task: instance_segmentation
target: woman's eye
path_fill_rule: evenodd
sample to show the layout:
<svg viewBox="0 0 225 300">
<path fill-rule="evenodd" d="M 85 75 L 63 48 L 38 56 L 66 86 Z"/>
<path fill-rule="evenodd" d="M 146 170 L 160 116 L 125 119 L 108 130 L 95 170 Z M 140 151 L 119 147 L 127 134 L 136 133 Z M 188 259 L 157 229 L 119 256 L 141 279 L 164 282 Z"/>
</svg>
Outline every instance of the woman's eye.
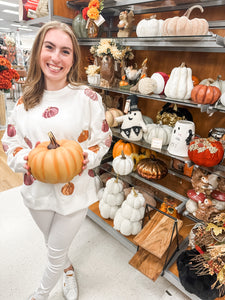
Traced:
<svg viewBox="0 0 225 300">
<path fill-rule="evenodd" d="M 48 49 L 52 49 L 52 46 L 50 45 L 46 45 L 47 50 Z"/>
<path fill-rule="evenodd" d="M 67 55 L 69 55 L 71 53 L 67 50 L 63 50 L 63 53 Z"/>
</svg>

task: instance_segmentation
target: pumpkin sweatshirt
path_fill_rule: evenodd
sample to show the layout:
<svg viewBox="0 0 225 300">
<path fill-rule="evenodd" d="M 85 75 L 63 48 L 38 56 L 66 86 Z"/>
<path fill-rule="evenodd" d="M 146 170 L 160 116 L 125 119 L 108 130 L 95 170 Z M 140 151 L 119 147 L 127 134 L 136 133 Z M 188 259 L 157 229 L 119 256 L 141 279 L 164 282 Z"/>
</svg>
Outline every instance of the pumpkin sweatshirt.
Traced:
<svg viewBox="0 0 225 300">
<path fill-rule="evenodd" d="M 99 165 L 103 157 L 107 152 L 111 144 L 112 136 L 111 131 L 105 119 L 105 113 L 101 98 L 99 94 L 93 91 L 86 86 L 72 87 L 69 85 L 60 90 L 54 91 L 45 91 L 40 103 L 33 108 L 26 111 L 21 98 L 17 103 L 9 119 L 7 128 L 2 139 L 3 148 L 8 157 L 8 166 L 15 172 L 22 172 L 24 175 L 24 182 L 21 188 L 21 193 L 23 197 L 25 205 L 30 208 L 38 210 L 51 210 L 63 215 L 67 215 L 79 210 L 87 207 L 97 201 L 96 181 L 94 177 L 94 172 L 92 169 Z M 71 180 L 72 184 L 64 183 L 51 184 L 41 182 L 26 174 L 24 157 L 34 148 L 37 142 L 49 141 L 48 134 L 49 130 L 53 133 L 57 140 L 65 139 L 72 140 L 79 142 L 84 152 L 87 152 L 89 161 L 87 167 L 80 176 L 78 175 Z"/>
</svg>

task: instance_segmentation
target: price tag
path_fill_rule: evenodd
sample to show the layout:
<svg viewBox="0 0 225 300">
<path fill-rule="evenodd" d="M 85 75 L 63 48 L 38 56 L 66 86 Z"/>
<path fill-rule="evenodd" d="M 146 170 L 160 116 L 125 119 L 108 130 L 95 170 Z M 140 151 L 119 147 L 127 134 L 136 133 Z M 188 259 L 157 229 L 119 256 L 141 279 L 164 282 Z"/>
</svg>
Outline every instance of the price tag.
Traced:
<svg viewBox="0 0 225 300">
<path fill-rule="evenodd" d="M 161 149 L 162 147 L 162 139 L 157 138 L 153 138 L 152 140 L 151 147 L 154 148 Z"/>
<path fill-rule="evenodd" d="M 105 21 L 104 17 L 101 15 L 98 16 L 100 17 L 96 20 L 94 20 L 95 23 L 98 27 L 104 23 Z"/>
<path fill-rule="evenodd" d="M 130 109 L 130 101 L 132 100 L 128 99 L 127 98 L 124 109 L 124 113 L 127 114 Z"/>
</svg>

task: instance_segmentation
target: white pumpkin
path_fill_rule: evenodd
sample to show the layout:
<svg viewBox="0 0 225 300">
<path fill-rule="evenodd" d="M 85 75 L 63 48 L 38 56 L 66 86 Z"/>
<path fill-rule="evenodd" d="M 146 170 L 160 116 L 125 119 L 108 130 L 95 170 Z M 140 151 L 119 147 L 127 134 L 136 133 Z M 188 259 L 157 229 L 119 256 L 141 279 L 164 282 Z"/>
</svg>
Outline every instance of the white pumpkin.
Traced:
<svg viewBox="0 0 225 300">
<path fill-rule="evenodd" d="M 225 106 L 225 91 L 221 96 L 220 101 L 222 104 L 223 105 Z"/>
<path fill-rule="evenodd" d="M 110 193 L 107 188 L 105 188 L 103 193 L 102 200 L 105 200 L 103 201 L 111 206 L 120 206 L 122 203 L 124 199 L 124 193 L 123 191 L 116 193 Z"/>
<path fill-rule="evenodd" d="M 211 79 L 213 78 L 203 79 L 199 84 L 207 85 L 209 84 L 211 86 L 215 86 L 219 88 L 222 94 L 225 93 L 225 80 L 221 80 L 221 75 L 218 75 L 216 80 Z"/>
<path fill-rule="evenodd" d="M 118 126 L 120 122 L 116 121 L 116 117 L 123 116 L 123 112 L 120 110 L 116 108 L 108 108 L 110 109 L 106 110 L 105 115 L 106 120 L 110 128 L 111 127 L 116 127 Z"/>
<path fill-rule="evenodd" d="M 182 100 L 189 99 L 191 98 L 191 92 L 193 88 L 192 73 L 192 72 L 191 68 L 189 68 L 185 67 L 185 63 L 182 63 L 181 66 L 173 68 L 169 79 L 165 87 L 165 91 L 164 92 L 166 96 L 170 98 Z"/>
<path fill-rule="evenodd" d="M 118 212 L 119 206 L 111 206 L 103 201 L 101 200 L 99 203 L 99 210 L 102 217 L 106 219 L 112 219 L 112 221 L 115 217 L 117 210 Z"/>
<path fill-rule="evenodd" d="M 136 31 L 137 37 L 141 37 L 156 36 L 161 36 L 162 34 L 162 30 L 164 21 L 162 20 L 158 20 L 156 19 L 156 15 L 154 15 L 147 19 L 143 19 L 137 24 Z"/>
<path fill-rule="evenodd" d="M 132 172 L 134 165 L 132 158 L 129 156 L 124 154 L 124 152 L 122 151 L 120 156 L 115 157 L 113 160 L 112 165 L 114 170 L 116 174 L 121 175 L 127 175 Z"/>
<path fill-rule="evenodd" d="M 123 234 L 127 236 L 128 235 L 135 235 L 141 231 L 142 226 L 141 222 L 144 217 L 145 211 L 145 199 L 143 195 L 132 187 L 131 191 L 127 196 L 126 200 L 123 202 L 121 208 L 117 211 L 115 216 L 114 219 L 114 228 L 119 231 Z"/>
<path fill-rule="evenodd" d="M 150 144 L 152 143 L 152 139 L 154 138 L 158 138 L 162 140 L 162 145 L 168 145 L 170 141 L 173 129 L 171 126 L 158 124 L 147 124 L 147 132 L 144 133 L 143 137 L 146 142 Z"/>
<path fill-rule="evenodd" d="M 123 189 L 123 184 L 121 180 L 117 178 L 112 178 L 108 180 L 107 179 L 106 186 L 106 187 L 109 193 L 117 194 L 118 193 L 122 191 Z"/>
<path fill-rule="evenodd" d="M 153 94 L 151 93 L 158 94 L 163 94 L 167 82 L 169 78 L 169 77 L 166 73 L 160 72 L 154 72 L 151 77 L 145 77 L 140 80 L 138 84 L 138 89 L 141 94 Z"/>
</svg>

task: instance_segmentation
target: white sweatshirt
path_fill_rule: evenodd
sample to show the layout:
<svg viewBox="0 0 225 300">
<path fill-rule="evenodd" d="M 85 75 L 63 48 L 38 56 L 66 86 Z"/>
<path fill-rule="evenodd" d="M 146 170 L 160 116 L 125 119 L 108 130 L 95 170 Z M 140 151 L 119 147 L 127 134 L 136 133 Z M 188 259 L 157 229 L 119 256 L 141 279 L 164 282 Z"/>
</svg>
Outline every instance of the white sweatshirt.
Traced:
<svg viewBox="0 0 225 300">
<path fill-rule="evenodd" d="M 23 104 L 20 100 L 15 107 L 9 120 L 7 129 L 2 139 L 3 148 L 8 157 L 8 164 L 14 172 L 20 172 L 24 173 L 24 183 L 21 188 L 21 192 L 26 206 L 33 209 L 40 210 L 51 210 L 64 215 L 70 214 L 76 211 L 87 207 L 97 201 L 97 196 L 93 168 L 99 165 L 103 157 L 109 149 L 112 138 L 112 134 L 105 119 L 105 113 L 100 95 L 90 89 L 86 86 L 74 87 L 67 86 L 59 91 L 45 91 L 40 104 L 26 111 Z M 74 140 L 79 142 L 84 152 L 88 152 L 89 163 L 81 176 L 77 175 L 71 181 L 74 185 L 74 192 L 70 195 L 63 194 L 62 189 L 65 183 L 52 184 L 44 183 L 32 178 L 27 177 L 24 167 L 25 163 L 24 156 L 28 155 L 32 148 L 34 148 L 37 142 L 49 141 L 48 135 L 48 131 L 52 131 L 57 140 L 65 139 Z M 81 138 L 83 132 L 88 133 L 88 137 Z M 91 150 L 87 148 L 93 147 Z"/>
</svg>

